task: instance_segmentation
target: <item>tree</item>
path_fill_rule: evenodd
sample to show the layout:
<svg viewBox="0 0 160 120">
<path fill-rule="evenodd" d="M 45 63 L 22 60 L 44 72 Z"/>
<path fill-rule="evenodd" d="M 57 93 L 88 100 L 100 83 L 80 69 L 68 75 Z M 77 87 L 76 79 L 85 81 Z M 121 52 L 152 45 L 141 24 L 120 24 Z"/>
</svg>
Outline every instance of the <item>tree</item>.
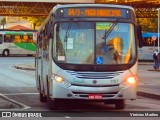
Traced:
<svg viewBox="0 0 160 120">
<path fill-rule="evenodd" d="M 40 18 L 34 17 L 27 17 L 27 20 L 32 23 L 32 27 L 35 31 L 36 27 L 41 26 L 45 19 L 45 17 L 38 17 Z"/>
<path fill-rule="evenodd" d="M 3 30 L 4 28 L 5 23 L 6 25 L 6 18 L 3 18 L 1 21 L 1 25 L 3 25 Z"/>
<path fill-rule="evenodd" d="M 156 18 L 137 18 L 137 22 L 141 25 L 143 33 L 144 32 L 158 32 L 158 19 Z"/>
</svg>

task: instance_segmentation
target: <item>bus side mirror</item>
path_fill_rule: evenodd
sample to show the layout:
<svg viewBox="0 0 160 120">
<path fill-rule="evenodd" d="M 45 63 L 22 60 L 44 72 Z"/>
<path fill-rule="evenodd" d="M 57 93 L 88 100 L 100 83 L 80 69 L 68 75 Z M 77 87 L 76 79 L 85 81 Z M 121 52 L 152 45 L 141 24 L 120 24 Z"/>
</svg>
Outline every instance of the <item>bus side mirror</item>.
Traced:
<svg viewBox="0 0 160 120">
<path fill-rule="evenodd" d="M 139 44 L 139 48 L 143 47 L 142 34 L 142 30 L 140 25 L 137 25 L 137 36 Z"/>
</svg>

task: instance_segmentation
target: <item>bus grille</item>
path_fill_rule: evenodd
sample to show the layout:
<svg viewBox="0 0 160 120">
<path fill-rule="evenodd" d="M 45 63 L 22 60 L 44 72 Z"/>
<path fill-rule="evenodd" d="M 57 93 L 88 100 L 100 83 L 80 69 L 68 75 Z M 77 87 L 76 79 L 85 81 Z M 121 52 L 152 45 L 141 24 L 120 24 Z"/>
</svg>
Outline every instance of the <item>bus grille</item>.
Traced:
<svg viewBox="0 0 160 120">
<path fill-rule="evenodd" d="M 90 93 L 76 92 L 71 92 L 75 95 L 73 96 L 79 97 L 88 98 L 89 94 L 98 94 L 96 93 Z M 117 94 L 119 93 L 117 92 L 113 92 L 109 93 L 102 93 L 103 98 L 112 97 L 113 97 Z"/>
<path fill-rule="evenodd" d="M 119 74 L 123 73 L 123 71 L 109 72 L 87 72 L 75 71 L 71 71 L 67 70 L 67 72 L 74 76 L 78 78 L 85 79 L 110 79 L 115 77 L 116 76 L 121 75 Z"/>
</svg>

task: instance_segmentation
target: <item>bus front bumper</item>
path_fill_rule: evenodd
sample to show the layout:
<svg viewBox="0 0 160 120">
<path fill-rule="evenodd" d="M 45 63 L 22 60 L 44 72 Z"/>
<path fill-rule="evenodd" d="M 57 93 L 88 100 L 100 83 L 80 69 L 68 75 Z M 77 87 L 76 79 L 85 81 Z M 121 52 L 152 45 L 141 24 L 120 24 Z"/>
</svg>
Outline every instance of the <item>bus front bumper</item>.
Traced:
<svg viewBox="0 0 160 120">
<path fill-rule="evenodd" d="M 77 86 L 71 85 L 71 86 L 67 88 L 63 86 L 62 86 L 58 83 L 57 82 L 53 82 L 53 88 L 52 95 L 50 97 L 54 99 L 80 99 L 89 100 L 91 95 L 100 97 L 99 99 L 103 100 L 118 99 L 129 99 L 133 100 L 136 99 L 136 93 L 137 95 L 136 89 L 137 89 L 136 85 L 134 85 L 127 87 L 114 86 L 110 87 L 93 87 Z"/>
</svg>

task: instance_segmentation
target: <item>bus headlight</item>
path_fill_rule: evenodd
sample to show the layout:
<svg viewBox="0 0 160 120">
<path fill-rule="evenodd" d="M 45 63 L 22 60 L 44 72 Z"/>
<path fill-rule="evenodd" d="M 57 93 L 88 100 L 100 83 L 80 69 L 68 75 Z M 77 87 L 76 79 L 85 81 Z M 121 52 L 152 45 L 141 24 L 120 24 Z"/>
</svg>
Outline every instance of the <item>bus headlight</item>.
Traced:
<svg viewBox="0 0 160 120">
<path fill-rule="evenodd" d="M 128 78 L 127 79 L 127 83 L 131 84 L 131 85 L 136 83 L 135 77 L 130 77 Z"/>
<path fill-rule="evenodd" d="M 130 77 L 129 77 L 119 85 L 122 87 L 128 87 L 137 83 L 136 77 L 132 77 L 134 76 Z"/>
<path fill-rule="evenodd" d="M 60 76 L 53 74 L 52 76 L 52 80 L 57 81 L 55 82 L 60 83 L 61 86 L 66 87 L 70 87 L 71 85 L 68 81 L 64 80 L 65 79 Z"/>
<path fill-rule="evenodd" d="M 59 76 L 56 76 L 54 77 L 56 82 L 60 83 L 64 82 L 64 79 L 63 78 Z"/>
</svg>

